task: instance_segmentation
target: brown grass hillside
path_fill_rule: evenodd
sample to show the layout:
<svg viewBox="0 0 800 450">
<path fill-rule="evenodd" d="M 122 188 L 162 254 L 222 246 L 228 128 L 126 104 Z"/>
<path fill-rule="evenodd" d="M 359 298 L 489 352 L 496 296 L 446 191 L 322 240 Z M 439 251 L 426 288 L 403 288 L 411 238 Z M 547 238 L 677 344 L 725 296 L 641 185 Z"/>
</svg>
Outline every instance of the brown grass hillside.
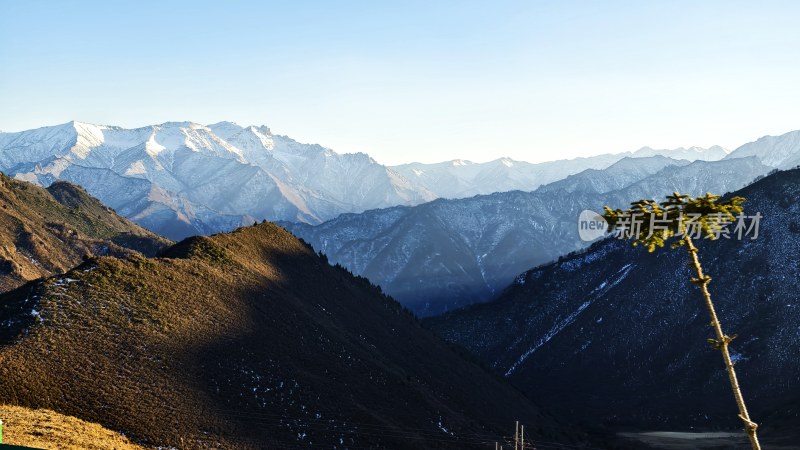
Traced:
<svg viewBox="0 0 800 450">
<path fill-rule="evenodd" d="M 83 189 L 65 182 L 57 182 L 46 189 L 25 182 L 14 180 L 0 173 L 0 292 L 17 287 L 26 281 L 63 272 L 79 264 L 84 256 L 103 255 L 123 255 L 136 251 L 149 255 L 154 255 L 171 242 L 136 225 L 117 214 L 86 193 Z"/>
<path fill-rule="evenodd" d="M 529 424 L 525 435 L 549 441 L 583 442 L 582 436 L 554 423 L 508 384 L 463 357 L 425 329 L 398 304 L 382 295 L 374 286 L 328 263 L 284 230 L 272 224 L 262 224 L 227 234 L 189 239 L 173 247 L 160 259 L 99 257 L 91 260 L 62 276 L 28 284 L 0 297 L 0 348 L 0 401 L 35 408 L 48 408 L 123 432 L 137 443 L 192 448 L 418 448 L 483 448 L 509 431 L 517 419 Z"/>
<path fill-rule="evenodd" d="M 0 420 L 3 420 L 3 444 L 24 446 L 52 450 L 144 450 L 144 447 L 133 444 L 125 437 L 119 434 L 108 430 L 99 425 L 83 421 L 74 417 L 67 416 L 48 410 L 32 410 L 27 408 L 5 405 L 0 405 Z"/>
</svg>

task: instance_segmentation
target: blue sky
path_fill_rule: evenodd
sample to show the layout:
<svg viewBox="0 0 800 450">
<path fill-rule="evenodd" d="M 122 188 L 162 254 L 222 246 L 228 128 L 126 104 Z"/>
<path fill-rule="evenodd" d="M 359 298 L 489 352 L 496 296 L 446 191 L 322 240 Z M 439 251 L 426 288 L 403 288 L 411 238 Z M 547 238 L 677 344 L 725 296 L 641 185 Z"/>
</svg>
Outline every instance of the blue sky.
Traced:
<svg viewBox="0 0 800 450">
<path fill-rule="evenodd" d="M 636 149 L 646 145 L 662 148 L 693 145 L 734 147 L 767 134 L 779 134 L 800 128 L 800 8 L 797 2 L 723 2 L 421 1 L 161 2 L 23 1 L 0 0 L 0 130 L 13 131 L 75 120 L 132 127 L 177 120 L 211 123 L 222 120 L 269 125 L 274 132 L 346 152 L 365 151 L 382 163 L 427 162 L 459 158 L 483 161 L 505 156 L 532 162 Z"/>
</svg>

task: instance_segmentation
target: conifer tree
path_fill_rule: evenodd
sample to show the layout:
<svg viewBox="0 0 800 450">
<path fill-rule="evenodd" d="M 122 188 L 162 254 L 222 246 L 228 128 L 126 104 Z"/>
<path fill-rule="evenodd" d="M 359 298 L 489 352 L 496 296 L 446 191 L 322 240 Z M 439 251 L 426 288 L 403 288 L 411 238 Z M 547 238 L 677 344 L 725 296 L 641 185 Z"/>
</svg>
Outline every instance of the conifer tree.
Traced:
<svg viewBox="0 0 800 450">
<path fill-rule="evenodd" d="M 621 238 L 633 239 L 633 245 L 643 245 L 651 252 L 663 247 L 670 238 L 677 238 L 671 248 L 685 247 L 696 275 L 691 281 L 699 287 L 705 301 L 705 305 L 709 313 L 716 338 L 707 340 L 713 347 L 721 352 L 735 399 L 739 410 L 739 417 L 742 421 L 753 450 L 760 450 L 757 434 L 757 424 L 750 419 L 729 352 L 729 344 L 736 336 L 729 336 L 724 333 L 708 289 L 711 278 L 703 272 L 698 255 L 698 249 L 692 240 L 704 236 L 710 239 L 718 239 L 725 227 L 736 220 L 738 215 L 742 214 L 744 198 L 735 197 L 720 202 L 720 197 L 708 193 L 702 197 L 695 198 L 675 192 L 661 203 L 651 200 L 641 200 L 631 204 L 631 208 L 626 211 L 606 207 L 603 216 L 609 224 L 609 229 L 621 234 Z"/>
</svg>

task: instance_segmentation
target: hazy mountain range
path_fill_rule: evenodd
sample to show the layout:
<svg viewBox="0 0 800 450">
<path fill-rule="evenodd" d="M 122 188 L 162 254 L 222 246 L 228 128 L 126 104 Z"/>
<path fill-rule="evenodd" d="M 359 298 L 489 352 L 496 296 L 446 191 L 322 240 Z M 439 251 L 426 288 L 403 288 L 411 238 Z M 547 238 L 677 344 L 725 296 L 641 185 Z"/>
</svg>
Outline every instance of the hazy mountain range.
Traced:
<svg viewBox="0 0 800 450">
<path fill-rule="evenodd" d="M 645 147 L 637 151 L 547 162 L 535 164 L 503 158 L 485 163 L 475 163 L 464 160 L 456 160 L 434 164 L 412 163 L 391 167 L 414 184 L 441 198 L 457 199 L 476 195 L 517 190 L 530 191 L 547 184 L 588 169 L 604 169 L 624 158 L 642 158 L 654 156 L 661 156 L 689 161 L 712 161 L 722 159 L 728 155 L 728 151 L 718 145 L 706 149 L 698 147 L 657 150 Z"/>
<path fill-rule="evenodd" d="M 414 207 L 399 207 L 344 215 L 320 225 L 281 223 L 337 262 L 381 285 L 389 293 L 420 315 L 434 315 L 466 304 L 488 300 L 497 294 L 521 272 L 588 245 L 578 238 L 577 217 L 583 209 L 600 210 L 604 204 L 623 208 L 633 200 L 678 191 L 696 194 L 733 191 L 770 170 L 755 157 L 690 162 L 657 156 L 646 158 L 626 158 L 603 170 L 590 169 L 542 187 L 533 192 L 512 191 L 456 200 L 438 200 Z"/>
</svg>

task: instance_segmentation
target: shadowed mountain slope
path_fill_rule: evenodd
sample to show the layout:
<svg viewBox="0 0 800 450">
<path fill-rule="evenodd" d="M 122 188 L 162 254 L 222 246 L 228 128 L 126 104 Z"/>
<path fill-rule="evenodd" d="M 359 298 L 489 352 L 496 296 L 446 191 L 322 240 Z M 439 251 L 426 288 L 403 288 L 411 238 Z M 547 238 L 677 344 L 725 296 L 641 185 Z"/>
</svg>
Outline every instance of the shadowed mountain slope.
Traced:
<svg viewBox="0 0 800 450">
<path fill-rule="evenodd" d="M 583 443 L 580 433 L 559 426 L 503 380 L 461 356 L 370 283 L 328 263 L 285 230 L 268 223 L 210 237 L 190 238 L 169 249 L 159 259 L 98 257 L 61 276 L 31 283 L 0 298 L 0 401 L 35 408 L 46 408 L 101 424 L 140 443 L 199 448 L 487 448 L 518 420 L 531 424 L 530 438 L 548 441 Z"/>
</svg>

